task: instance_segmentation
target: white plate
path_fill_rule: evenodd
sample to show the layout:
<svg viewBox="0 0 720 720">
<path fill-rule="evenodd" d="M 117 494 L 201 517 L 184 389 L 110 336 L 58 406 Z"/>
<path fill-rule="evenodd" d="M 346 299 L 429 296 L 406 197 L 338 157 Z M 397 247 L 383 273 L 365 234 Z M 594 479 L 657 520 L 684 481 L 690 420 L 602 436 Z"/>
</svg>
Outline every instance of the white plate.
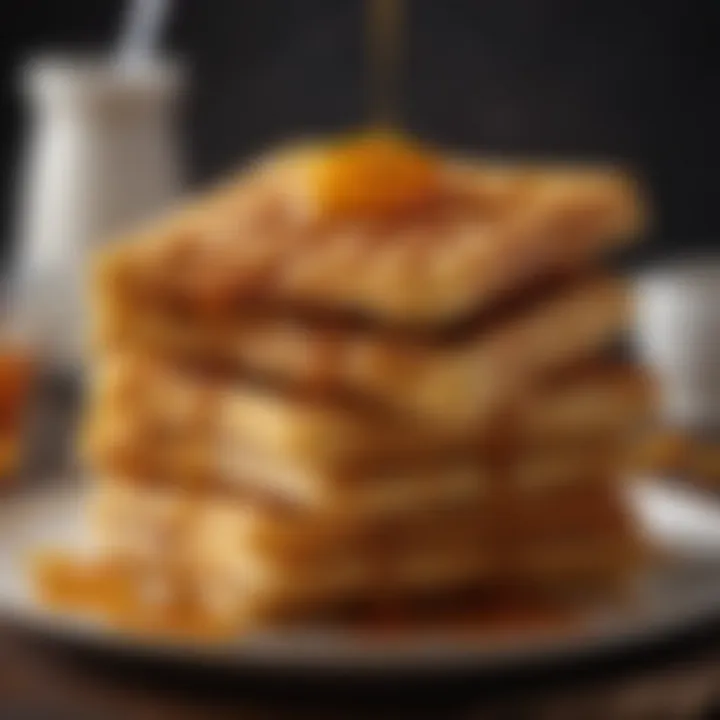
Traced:
<svg viewBox="0 0 720 720">
<path fill-rule="evenodd" d="M 82 522 L 79 490 L 67 488 L 29 492 L 0 501 L 0 613 L 43 633 L 113 650 L 230 667 L 330 667 L 342 671 L 373 670 L 435 670 L 486 666 L 496 670 L 535 660 L 561 659 L 611 648 L 625 648 L 665 636 L 720 617 L 720 503 L 666 481 L 645 480 L 637 484 L 631 495 L 643 522 L 655 542 L 671 552 L 674 560 L 643 582 L 635 607 L 599 615 L 580 628 L 532 638 L 519 635 L 490 642 L 475 636 L 466 640 L 418 634 L 384 641 L 341 632 L 312 628 L 258 633 L 218 643 L 199 643 L 129 636 L 104 625 L 49 611 L 33 601 L 27 582 L 27 555 L 41 546 L 82 543 Z"/>
</svg>

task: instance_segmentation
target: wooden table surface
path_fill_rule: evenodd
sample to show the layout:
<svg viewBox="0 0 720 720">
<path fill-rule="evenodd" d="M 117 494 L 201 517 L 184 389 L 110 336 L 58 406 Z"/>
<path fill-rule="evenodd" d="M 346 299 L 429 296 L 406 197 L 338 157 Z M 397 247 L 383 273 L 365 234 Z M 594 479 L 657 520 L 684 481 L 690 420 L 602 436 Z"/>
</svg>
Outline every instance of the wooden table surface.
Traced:
<svg viewBox="0 0 720 720">
<path fill-rule="evenodd" d="M 679 720 L 710 717 L 713 709 L 720 709 L 720 627 L 700 629 L 688 636 L 648 647 L 631 655 L 612 655 L 563 666 L 524 668 L 511 676 L 497 677 L 472 673 L 444 677 L 354 678 L 318 673 L 301 676 L 278 672 L 237 672 L 224 674 L 182 665 L 160 664 L 86 650 L 43 639 L 7 626 L 0 629 L 0 717 L 68 719 L 194 720 L 236 718 L 313 718 L 521 718 L 563 720 L 675 718 Z"/>
</svg>

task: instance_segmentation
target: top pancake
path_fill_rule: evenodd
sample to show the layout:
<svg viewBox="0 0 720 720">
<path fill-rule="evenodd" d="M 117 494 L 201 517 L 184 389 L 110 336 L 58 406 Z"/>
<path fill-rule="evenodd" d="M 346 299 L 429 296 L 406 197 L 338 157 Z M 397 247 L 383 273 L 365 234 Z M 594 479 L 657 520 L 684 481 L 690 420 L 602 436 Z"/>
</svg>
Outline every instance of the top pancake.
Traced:
<svg viewBox="0 0 720 720">
<path fill-rule="evenodd" d="M 391 143 L 377 149 L 371 143 L 350 162 L 339 151 L 317 150 L 284 154 L 249 169 L 233 180 L 103 251 L 97 264 L 97 294 L 137 310 L 163 303 L 200 319 L 251 313 L 329 315 L 345 322 L 358 321 L 394 326 L 441 326 L 460 321 L 541 276 L 570 271 L 605 250 L 637 234 L 644 217 L 635 184 L 612 168 L 503 166 L 454 162 Z M 385 186 L 372 193 L 374 176 Z"/>
</svg>

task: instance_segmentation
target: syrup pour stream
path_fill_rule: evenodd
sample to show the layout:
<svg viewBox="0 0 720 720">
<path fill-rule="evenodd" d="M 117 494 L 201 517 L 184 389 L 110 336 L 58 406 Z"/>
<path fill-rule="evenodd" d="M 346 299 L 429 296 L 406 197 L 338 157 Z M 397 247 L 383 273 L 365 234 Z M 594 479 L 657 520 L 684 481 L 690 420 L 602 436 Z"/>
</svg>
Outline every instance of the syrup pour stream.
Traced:
<svg viewBox="0 0 720 720">
<path fill-rule="evenodd" d="M 373 127 L 388 129 L 398 127 L 400 119 L 400 95 L 401 79 L 405 50 L 406 18 L 407 10 L 405 0 L 366 0 L 366 52 L 370 121 Z"/>
</svg>

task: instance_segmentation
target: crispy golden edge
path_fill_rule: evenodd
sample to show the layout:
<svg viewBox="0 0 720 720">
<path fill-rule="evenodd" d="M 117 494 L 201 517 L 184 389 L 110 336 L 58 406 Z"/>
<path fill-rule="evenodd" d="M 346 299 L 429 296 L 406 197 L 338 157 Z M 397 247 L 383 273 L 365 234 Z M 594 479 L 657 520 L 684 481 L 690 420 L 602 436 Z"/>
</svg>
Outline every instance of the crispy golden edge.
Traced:
<svg viewBox="0 0 720 720">
<path fill-rule="evenodd" d="M 320 585 L 347 572 L 371 582 L 393 579 L 394 570 L 416 567 L 426 573 L 428 564 L 437 568 L 442 579 L 445 570 L 452 576 L 456 568 L 485 576 L 490 570 L 494 578 L 518 571 L 535 573 L 544 568 L 550 571 L 571 567 L 585 567 L 589 559 L 594 564 L 609 547 L 624 545 L 629 553 L 641 541 L 617 496 L 608 496 L 607 512 L 574 517 L 566 511 L 564 521 L 575 519 L 575 523 L 553 528 L 551 524 L 523 530 L 516 535 L 505 533 L 497 534 L 496 529 L 467 525 L 463 532 L 447 523 L 409 526 L 399 534 L 365 534 L 331 533 L 310 538 L 286 532 L 282 538 L 266 527 L 264 538 L 259 538 L 257 528 L 252 538 L 245 518 L 207 501 L 186 506 L 181 503 L 170 513 L 167 504 L 147 507 L 147 498 L 138 494 L 125 500 L 126 506 L 120 509 L 117 496 L 108 497 L 95 508 L 96 531 L 108 550 L 133 552 L 139 559 L 151 557 L 156 563 L 197 561 L 202 569 L 226 568 L 260 591 L 272 589 L 274 585 L 287 586 L 291 580 L 311 580 Z M 533 515 L 521 515 L 514 520 L 526 523 Z M 598 503 L 596 495 L 585 498 L 586 503 Z M 468 522 L 457 515 L 453 523 Z"/>
<path fill-rule="evenodd" d="M 188 328 L 178 333 L 165 322 L 169 334 L 159 335 L 154 331 L 143 333 L 141 324 L 153 317 L 138 318 L 118 333 L 107 327 L 115 339 L 102 347 L 101 352 L 112 353 L 114 348 L 136 348 L 141 352 L 160 353 L 192 360 L 193 365 L 220 364 L 231 375 L 250 375 L 323 394 L 343 397 L 349 402 L 366 405 L 419 420 L 424 418 L 436 425 L 467 423 L 492 413 L 508 394 L 522 395 L 538 374 L 591 354 L 624 328 L 630 317 L 629 299 L 625 283 L 620 279 L 601 277 L 574 283 L 542 302 L 525 309 L 499 326 L 484 327 L 447 347 L 421 347 L 360 335 L 320 332 L 289 326 L 253 327 L 242 333 L 225 335 L 219 344 L 204 341 L 201 327 Z"/>
<path fill-rule="evenodd" d="M 191 454 L 193 447 L 185 443 L 216 443 L 220 434 L 227 437 L 229 443 L 320 470 L 363 468 L 406 463 L 409 458 L 419 456 L 423 463 L 476 450 L 480 454 L 515 434 L 523 444 L 563 442 L 565 438 L 584 443 L 632 430 L 633 426 L 641 426 L 656 404 L 653 385 L 641 369 L 614 363 L 591 363 L 549 379 L 529 391 L 509 413 L 504 413 L 488 428 L 473 423 L 450 433 L 359 413 L 341 405 L 324 403 L 321 399 L 283 394 L 238 383 L 210 397 L 201 382 L 169 365 L 141 355 L 127 354 L 106 359 L 96 370 L 90 389 L 85 424 L 87 436 L 122 442 L 125 434 L 148 440 L 151 427 L 171 428 Z"/>
<path fill-rule="evenodd" d="M 423 538 L 444 535 L 469 540 L 472 535 L 479 541 L 526 542 L 529 537 L 553 538 L 594 528 L 607 528 L 607 521 L 624 523 L 629 515 L 616 478 L 602 476 L 591 482 L 579 482 L 532 493 L 496 488 L 492 495 L 475 502 L 455 506 L 421 508 L 400 516 L 368 518 L 323 512 L 287 512 L 240 497 L 230 498 L 212 493 L 198 496 L 175 487 L 142 486 L 120 475 L 107 475 L 90 487 L 91 506 L 101 522 L 117 516 L 149 521 L 179 522 L 178 531 L 183 522 L 192 522 L 198 517 L 212 517 L 211 524 L 222 528 L 229 549 L 242 547 L 250 551 L 292 553 L 303 548 L 342 543 L 380 544 L 414 538 L 421 542 Z"/>
<path fill-rule="evenodd" d="M 441 545 L 433 555 L 399 555 L 396 562 L 384 563 L 371 554 L 361 561 L 354 549 L 346 547 L 334 562 L 301 562 L 280 545 L 242 548 L 233 541 L 238 524 L 225 502 L 219 507 L 230 528 L 208 509 L 208 501 L 189 500 L 180 504 L 175 515 L 160 507 L 160 526 L 146 528 L 152 536 L 165 538 L 161 552 L 148 551 L 144 545 L 127 542 L 142 535 L 143 524 L 137 522 L 148 499 L 144 492 L 129 495 L 127 512 L 117 517 L 117 498 L 106 496 L 110 517 L 96 517 L 105 550 L 111 557 L 129 558 L 145 567 L 151 582 L 166 576 L 175 582 L 179 570 L 188 586 L 210 591 L 205 597 L 212 611 L 240 612 L 243 617 L 257 622 L 268 611 L 295 609 L 303 614 L 312 608 L 382 596 L 388 591 L 416 596 L 429 592 L 446 592 L 463 587 L 494 587 L 499 582 L 517 583 L 524 593 L 532 588 L 555 592 L 590 590 L 595 598 L 598 590 L 623 589 L 647 562 L 647 552 L 641 536 L 635 532 L 632 522 L 607 525 L 589 533 L 585 527 L 577 536 L 549 538 L 543 543 L 521 541 L 499 553 L 485 543 L 473 545 L 463 544 L 464 551 Z M 128 488 L 119 485 L 121 494 Z M 413 564 L 422 560 L 422 568 Z"/>
<path fill-rule="evenodd" d="M 190 454 L 174 445 L 163 451 L 150 444 L 110 435 L 95 435 L 87 449 L 87 461 L 95 476 L 122 475 L 139 486 L 177 488 L 203 496 L 218 493 L 289 511 L 306 509 L 311 511 L 363 517 L 382 516 L 392 512 L 403 514 L 418 508 L 446 507 L 460 504 L 491 501 L 498 488 L 509 493 L 517 492 L 541 498 L 555 489 L 580 484 L 592 484 L 593 479 L 610 475 L 621 477 L 625 474 L 634 444 L 630 438 L 604 436 L 589 444 L 569 441 L 519 450 L 511 457 L 492 458 L 472 447 L 459 454 L 437 460 L 420 462 L 413 458 L 407 459 L 405 464 L 351 469 L 336 469 L 319 467 L 297 468 L 292 462 L 244 463 L 242 449 L 239 464 L 218 461 L 214 444 L 197 445 Z"/>
</svg>

